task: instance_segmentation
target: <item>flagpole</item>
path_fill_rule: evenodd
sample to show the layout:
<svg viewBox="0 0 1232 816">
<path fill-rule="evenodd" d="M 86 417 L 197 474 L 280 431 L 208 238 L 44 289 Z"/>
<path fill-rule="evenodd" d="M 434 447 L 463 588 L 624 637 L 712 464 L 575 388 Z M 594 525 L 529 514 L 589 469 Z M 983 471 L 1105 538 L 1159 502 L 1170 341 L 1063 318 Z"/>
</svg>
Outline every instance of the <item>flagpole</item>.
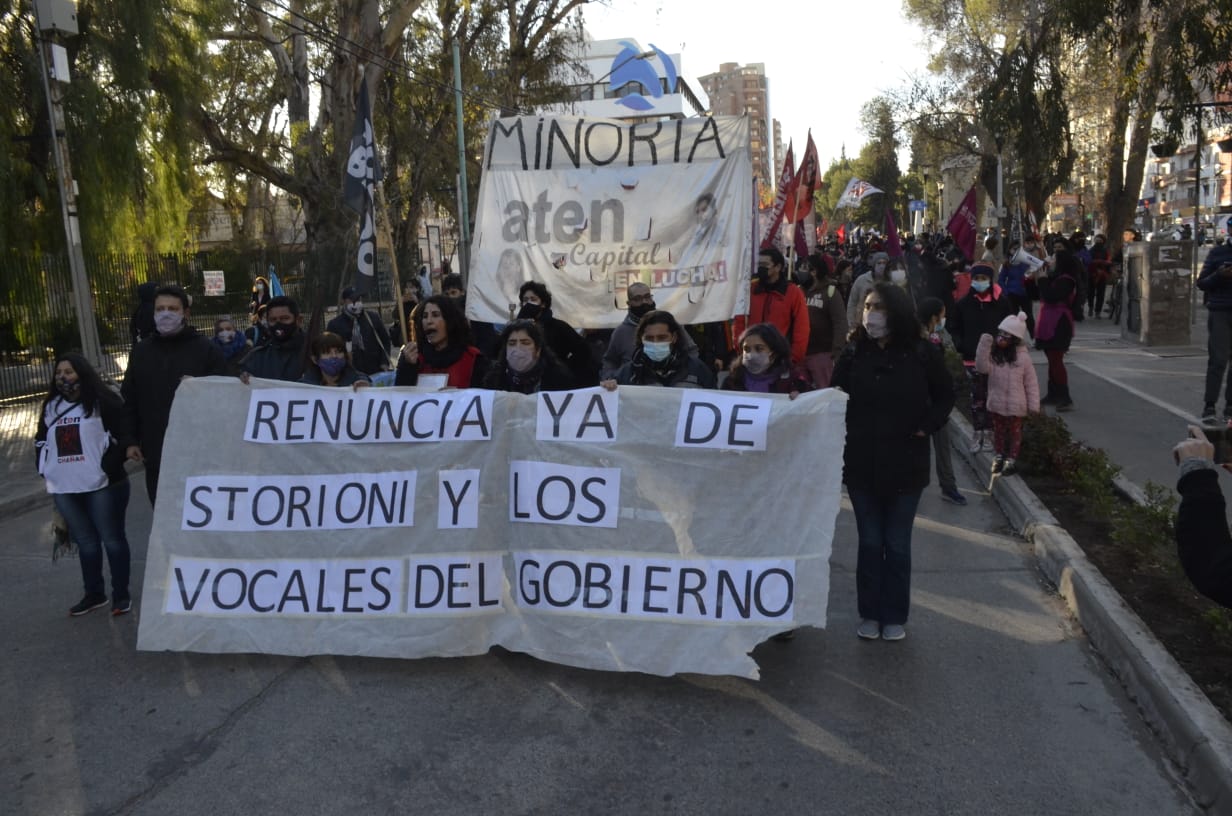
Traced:
<svg viewBox="0 0 1232 816">
<path fill-rule="evenodd" d="M 392 233 L 387 212 L 382 179 L 375 184 L 378 220 L 381 224 L 384 238 L 390 252 L 391 270 L 394 286 L 394 299 L 401 327 L 404 345 L 410 340 L 407 323 L 407 315 L 402 303 L 402 287 L 396 255 L 396 248 L 392 239 Z"/>
</svg>

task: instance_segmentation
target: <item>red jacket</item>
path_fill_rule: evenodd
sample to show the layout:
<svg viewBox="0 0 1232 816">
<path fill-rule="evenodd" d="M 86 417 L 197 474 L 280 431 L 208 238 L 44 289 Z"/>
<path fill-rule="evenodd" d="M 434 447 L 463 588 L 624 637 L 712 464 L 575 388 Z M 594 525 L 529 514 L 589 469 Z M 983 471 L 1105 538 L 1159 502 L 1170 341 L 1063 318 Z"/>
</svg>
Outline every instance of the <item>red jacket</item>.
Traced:
<svg viewBox="0 0 1232 816">
<path fill-rule="evenodd" d="M 741 334 L 750 325 L 761 323 L 771 323 L 788 339 L 791 350 L 791 361 L 793 365 L 801 364 L 806 354 L 810 329 L 810 324 L 805 297 L 799 286 L 788 281 L 785 292 L 774 288 L 767 291 L 762 289 L 758 283 L 754 281 L 750 295 L 750 309 L 747 315 L 737 316 L 733 321 L 733 345 L 737 345 Z"/>
</svg>

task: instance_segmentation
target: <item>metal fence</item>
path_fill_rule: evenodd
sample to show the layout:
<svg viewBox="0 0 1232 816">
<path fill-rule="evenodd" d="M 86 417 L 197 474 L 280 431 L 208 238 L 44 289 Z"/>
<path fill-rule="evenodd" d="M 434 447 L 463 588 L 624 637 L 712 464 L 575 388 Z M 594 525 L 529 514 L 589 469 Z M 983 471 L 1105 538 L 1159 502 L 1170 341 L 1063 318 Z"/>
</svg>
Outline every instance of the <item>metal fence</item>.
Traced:
<svg viewBox="0 0 1232 816">
<path fill-rule="evenodd" d="M 137 286 L 146 282 L 181 285 L 192 297 L 191 324 L 211 334 L 216 318 L 230 316 L 241 330 L 248 326 L 252 280 L 275 269 L 287 294 L 297 297 L 305 311 L 317 305 L 335 306 L 346 258 L 327 258 L 318 253 L 267 249 L 243 252 L 230 250 L 173 254 L 86 254 L 86 275 L 91 285 L 104 360 L 100 367 L 102 375 L 118 380 L 122 375 L 132 343 L 130 319 L 138 303 Z M 0 262 L 0 398 L 12 398 L 46 390 L 56 354 L 80 347 L 79 330 L 73 306 L 71 273 L 66 255 L 9 252 Z M 225 294 L 205 296 L 204 271 L 220 270 L 224 273 Z M 393 302 L 387 263 L 377 263 L 382 276 L 377 288 L 385 297 L 370 297 L 370 301 Z"/>
</svg>

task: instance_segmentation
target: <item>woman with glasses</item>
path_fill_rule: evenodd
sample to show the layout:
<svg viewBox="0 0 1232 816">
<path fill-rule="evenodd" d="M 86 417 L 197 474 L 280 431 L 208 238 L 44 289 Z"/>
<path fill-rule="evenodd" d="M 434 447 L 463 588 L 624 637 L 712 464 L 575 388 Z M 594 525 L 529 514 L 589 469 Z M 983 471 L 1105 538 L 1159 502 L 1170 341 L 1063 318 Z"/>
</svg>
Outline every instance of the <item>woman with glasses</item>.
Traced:
<svg viewBox="0 0 1232 816">
<path fill-rule="evenodd" d="M 920 496 L 930 480 L 930 435 L 946 424 L 954 400 L 952 383 L 939 350 L 923 337 L 908 294 L 893 283 L 879 280 L 867 294 L 861 307 L 861 318 L 836 364 L 831 385 L 848 393 L 846 444 L 844 454 L 844 480 L 856 519 L 858 537 L 857 594 L 860 619 L 857 634 L 861 639 L 903 640 L 908 617 L 911 568 L 911 532 Z"/>
</svg>

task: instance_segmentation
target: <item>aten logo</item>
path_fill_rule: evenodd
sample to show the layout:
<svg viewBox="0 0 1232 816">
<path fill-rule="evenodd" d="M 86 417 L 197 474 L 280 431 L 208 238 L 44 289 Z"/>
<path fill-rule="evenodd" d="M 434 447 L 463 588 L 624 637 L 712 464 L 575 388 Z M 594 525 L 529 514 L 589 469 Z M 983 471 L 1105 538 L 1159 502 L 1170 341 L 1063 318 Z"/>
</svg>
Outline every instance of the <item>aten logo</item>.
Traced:
<svg viewBox="0 0 1232 816">
<path fill-rule="evenodd" d="M 621 41 L 622 48 L 613 61 L 610 74 L 612 89 L 618 91 L 631 83 L 636 82 L 656 100 L 664 96 L 663 86 L 658 73 L 629 41 Z M 674 92 L 677 84 L 677 70 L 672 58 L 651 43 L 650 47 L 658 58 L 663 68 L 668 88 Z M 618 104 L 640 112 L 654 109 L 655 103 L 638 92 L 634 91 L 617 99 Z"/>
</svg>

